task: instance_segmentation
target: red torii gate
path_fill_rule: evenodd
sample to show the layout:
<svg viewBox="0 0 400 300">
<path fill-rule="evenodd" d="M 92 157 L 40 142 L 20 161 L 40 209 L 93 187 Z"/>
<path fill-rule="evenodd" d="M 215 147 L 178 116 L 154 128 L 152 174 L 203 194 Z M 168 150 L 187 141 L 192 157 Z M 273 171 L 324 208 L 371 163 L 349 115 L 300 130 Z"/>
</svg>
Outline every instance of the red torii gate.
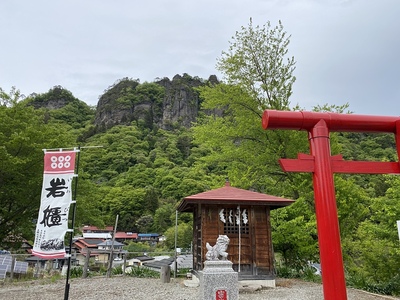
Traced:
<svg viewBox="0 0 400 300">
<path fill-rule="evenodd" d="M 394 162 L 344 161 L 341 155 L 331 156 L 330 149 L 329 135 L 330 131 L 362 132 L 379 132 L 394 133 L 398 157 L 400 157 L 400 117 L 359 115 L 353 114 L 323 113 L 300 111 L 287 111 L 265 110 L 262 119 L 262 125 L 264 129 L 276 129 L 305 130 L 309 133 L 310 155 L 299 153 L 297 159 L 279 159 L 280 165 L 285 172 L 313 172 L 313 180 L 318 237 L 320 252 L 324 298 L 328 300 L 346 300 L 347 296 L 343 264 L 334 185 L 333 173 L 391 174 L 400 174 L 400 162 Z"/>
</svg>

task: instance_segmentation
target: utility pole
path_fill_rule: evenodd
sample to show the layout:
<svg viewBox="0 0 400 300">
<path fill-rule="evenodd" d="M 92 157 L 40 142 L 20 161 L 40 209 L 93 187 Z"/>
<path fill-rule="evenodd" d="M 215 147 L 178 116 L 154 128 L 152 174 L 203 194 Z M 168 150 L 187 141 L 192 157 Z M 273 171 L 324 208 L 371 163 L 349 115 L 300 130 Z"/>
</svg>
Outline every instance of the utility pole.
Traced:
<svg viewBox="0 0 400 300">
<path fill-rule="evenodd" d="M 116 232 L 118 221 L 118 219 L 119 215 L 117 215 L 113 234 L 110 253 L 109 259 L 109 263 L 107 273 L 107 277 L 109 277 L 111 276 L 111 272 L 113 261 L 113 251 Z"/>
</svg>

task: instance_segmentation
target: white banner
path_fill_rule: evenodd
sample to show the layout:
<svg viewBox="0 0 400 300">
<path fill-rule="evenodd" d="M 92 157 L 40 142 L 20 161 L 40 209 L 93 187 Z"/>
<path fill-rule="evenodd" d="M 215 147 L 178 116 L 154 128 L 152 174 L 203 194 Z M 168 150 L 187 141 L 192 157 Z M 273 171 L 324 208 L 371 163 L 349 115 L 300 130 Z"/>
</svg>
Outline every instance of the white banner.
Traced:
<svg viewBox="0 0 400 300">
<path fill-rule="evenodd" d="M 37 256 L 48 259 L 65 258 L 65 249 L 64 238 L 68 228 L 68 222 L 69 210 L 72 199 L 72 192 L 71 190 L 75 167 L 75 151 L 58 151 L 56 152 L 45 152 L 44 163 L 44 173 L 41 198 L 41 203 L 36 227 L 35 240 L 32 253 Z"/>
<path fill-rule="evenodd" d="M 399 238 L 400 241 L 400 220 L 398 220 L 397 223 Z"/>
</svg>

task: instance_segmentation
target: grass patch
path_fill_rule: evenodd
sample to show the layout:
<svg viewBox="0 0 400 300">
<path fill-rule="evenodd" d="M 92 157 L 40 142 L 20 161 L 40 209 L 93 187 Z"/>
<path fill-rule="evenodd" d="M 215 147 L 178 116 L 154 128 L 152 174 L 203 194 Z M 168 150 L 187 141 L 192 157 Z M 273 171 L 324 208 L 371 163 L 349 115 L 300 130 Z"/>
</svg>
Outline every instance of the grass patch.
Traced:
<svg viewBox="0 0 400 300">
<path fill-rule="evenodd" d="M 134 266 L 133 266 L 126 269 L 126 274 L 133 277 L 148 278 L 158 278 L 160 277 L 160 273 L 156 271 L 150 269 L 146 267 Z"/>
</svg>

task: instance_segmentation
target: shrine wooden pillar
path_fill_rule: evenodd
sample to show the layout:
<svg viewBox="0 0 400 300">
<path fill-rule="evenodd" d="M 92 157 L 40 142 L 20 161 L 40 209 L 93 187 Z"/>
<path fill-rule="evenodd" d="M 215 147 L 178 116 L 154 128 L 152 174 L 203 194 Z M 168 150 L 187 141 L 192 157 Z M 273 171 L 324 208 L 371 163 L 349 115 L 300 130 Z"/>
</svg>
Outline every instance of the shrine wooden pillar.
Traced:
<svg viewBox="0 0 400 300">
<path fill-rule="evenodd" d="M 303 154 L 298 154 L 298 159 L 281 159 L 280 163 L 283 170 L 289 172 L 313 172 L 314 193 L 317 224 L 318 238 L 322 271 L 322 277 L 324 296 L 325 300 L 346 300 L 347 296 L 341 248 L 340 235 L 335 195 L 333 173 L 393 174 L 400 174 L 399 162 L 386 162 L 344 161 L 341 155 L 331 156 L 330 149 L 329 135 L 330 131 L 367 132 L 387 132 L 395 134 L 397 152 L 400 157 L 400 117 L 372 116 L 363 115 L 328 113 L 322 113 L 299 111 L 282 111 L 266 110 L 263 115 L 262 122 L 263 129 L 281 129 L 304 130 L 308 131 L 311 155 Z"/>
</svg>

